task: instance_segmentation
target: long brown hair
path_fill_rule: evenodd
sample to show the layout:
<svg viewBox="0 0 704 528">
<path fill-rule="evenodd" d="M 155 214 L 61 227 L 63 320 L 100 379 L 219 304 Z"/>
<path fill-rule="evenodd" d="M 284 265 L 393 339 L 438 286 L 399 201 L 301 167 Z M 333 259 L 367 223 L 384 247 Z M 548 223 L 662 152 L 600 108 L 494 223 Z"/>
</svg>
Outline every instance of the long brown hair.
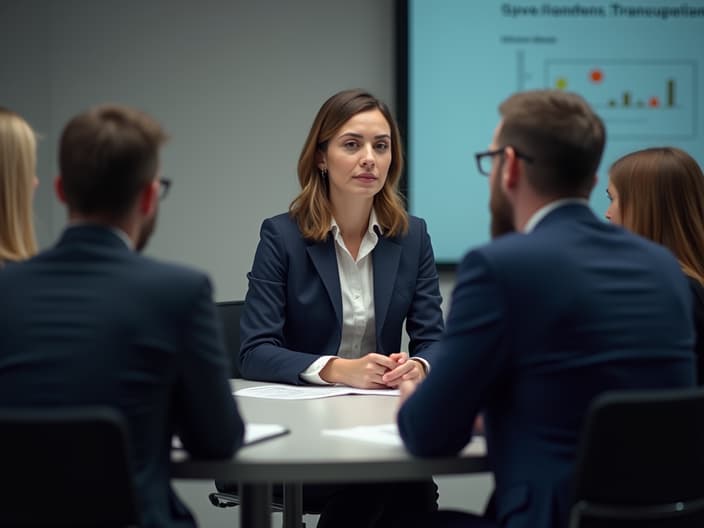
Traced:
<svg viewBox="0 0 704 528">
<path fill-rule="evenodd" d="M 619 207 L 624 227 L 669 248 L 679 261 L 684 273 L 704 284 L 704 174 L 695 160 L 684 151 L 673 147 L 658 147 L 633 152 L 617 160 L 610 169 L 610 179 L 618 194 Z"/>
<path fill-rule="evenodd" d="M 390 126 L 391 134 L 391 162 L 384 188 L 374 196 L 374 209 L 385 236 L 392 237 L 406 232 L 408 228 L 408 218 L 398 186 L 403 166 L 403 156 L 399 129 L 387 105 L 367 92 L 359 89 L 338 92 L 327 100 L 319 110 L 312 125 L 298 161 L 298 176 L 302 191 L 290 204 L 290 213 L 296 220 L 303 237 L 322 242 L 328 235 L 332 218 L 332 206 L 330 201 L 327 182 L 318 169 L 318 155 L 327 149 L 328 143 L 348 120 L 360 113 L 373 110 L 380 110 Z"/>
<path fill-rule="evenodd" d="M 37 249 L 33 220 L 33 198 L 36 173 L 36 140 L 35 133 L 26 121 L 16 113 L 0 107 L 0 263 L 5 260 L 17 261 L 26 259 L 36 253 Z"/>
</svg>

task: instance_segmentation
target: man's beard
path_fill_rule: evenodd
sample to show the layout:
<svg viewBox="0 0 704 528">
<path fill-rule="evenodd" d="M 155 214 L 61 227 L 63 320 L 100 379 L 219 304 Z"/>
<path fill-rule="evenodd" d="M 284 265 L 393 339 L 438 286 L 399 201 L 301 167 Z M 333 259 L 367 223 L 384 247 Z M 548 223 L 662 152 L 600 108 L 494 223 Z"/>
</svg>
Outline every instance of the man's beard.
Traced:
<svg viewBox="0 0 704 528">
<path fill-rule="evenodd" d="M 501 165 L 494 179 L 494 183 L 491 190 L 490 201 L 491 222 L 490 229 L 492 240 L 501 236 L 515 231 L 513 215 L 513 208 L 502 188 L 500 182 L 500 173 Z"/>
<path fill-rule="evenodd" d="M 157 220 L 157 213 L 155 212 L 153 216 L 147 220 L 145 222 L 142 226 L 138 235 L 135 246 L 136 250 L 140 252 L 144 249 L 148 242 L 151 236 L 155 229 Z"/>
</svg>

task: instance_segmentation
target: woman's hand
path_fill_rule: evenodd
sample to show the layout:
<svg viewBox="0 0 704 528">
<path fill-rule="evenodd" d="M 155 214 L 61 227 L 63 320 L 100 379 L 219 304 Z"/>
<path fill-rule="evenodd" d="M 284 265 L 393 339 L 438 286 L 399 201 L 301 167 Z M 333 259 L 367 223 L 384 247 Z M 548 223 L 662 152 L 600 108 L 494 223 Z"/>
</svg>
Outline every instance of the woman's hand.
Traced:
<svg viewBox="0 0 704 528">
<path fill-rule="evenodd" d="M 396 366 L 392 369 L 384 374 L 381 381 L 387 386 L 393 388 L 397 388 L 404 381 L 411 381 L 417 384 L 421 382 L 425 376 L 425 366 L 419 361 L 410 359 L 407 353 L 402 352 L 393 354 L 388 357 L 395 362 Z"/>
<path fill-rule="evenodd" d="M 320 372 L 320 376 L 325 382 L 342 384 L 357 388 L 376 389 L 383 389 L 391 387 L 384 382 L 383 377 L 386 373 L 398 367 L 397 361 L 388 356 L 375 353 L 370 353 L 360 358 L 356 359 L 332 358 Z"/>
</svg>

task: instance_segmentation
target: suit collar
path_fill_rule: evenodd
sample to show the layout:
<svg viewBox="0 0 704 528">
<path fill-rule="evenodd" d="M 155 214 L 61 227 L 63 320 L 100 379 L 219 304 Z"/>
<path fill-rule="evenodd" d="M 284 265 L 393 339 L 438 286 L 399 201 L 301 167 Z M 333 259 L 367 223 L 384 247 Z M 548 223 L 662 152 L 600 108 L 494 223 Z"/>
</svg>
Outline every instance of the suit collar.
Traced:
<svg viewBox="0 0 704 528">
<path fill-rule="evenodd" d="M 123 233 L 111 227 L 95 224 L 80 223 L 71 225 L 65 229 L 60 238 L 57 245 L 60 246 L 67 244 L 80 243 L 87 243 L 131 251 L 131 247 L 127 243 L 122 235 Z"/>
<path fill-rule="evenodd" d="M 534 225 L 532 231 L 538 230 L 555 222 L 562 221 L 566 219 L 573 220 L 595 220 L 596 217 L 586 201 L 581 200 L 563 203 L 558 206 L 551 209 Z"/>
<path fill-rule="evenodd" d="M 335 312 L 336 319 L 341 325 L 342 317 L 342 301 L 340 284 L 333 236 L 329 235 L 325 241 L 307 245 L 307 252 L 313 263 L 327 291 Z"/>
<path fill-rule="evenodd" d="M 401 256 L 402 249 L 397 239 L 380 236 L 372 255 L 372 263 L 374 283 L 374 299 L 376 330 L 377 337 L 380 335 L 393 292 Z M 307 252 L 323 283 L 333 306 L 338 324 L 342 322 L 342 300 L 340 282 L 333 237 L 329 235 L 324 242 L 312 243 L 307 246 Z"/>
<path fill-rule="evenodd" d="M 529 219 L 526 223 L 523 229 L 523 233 L 529 233 L 547 216 L 553 211 L 559 208 L 567 205 L 580 204 L 588 207 L 588 200 L 581 198 L 567 198 L 565 199 L 561 199 L 551 202 L 537 210 Z"/>
<path fill-rule="evenodd" d="M 376 332 L 377 338 L 380 334 L 384 323 L 394 288 L 402 251 L 401 246 L 395 238 L 380 237 L 374 250 L 372 258 L 374 283 L 374 299 Z M 399 352 L 397 351 L 384 351 L 390 353 Z M 380 344 L 378 338 L 377 340 L 378 347 Z"/>
</svg>

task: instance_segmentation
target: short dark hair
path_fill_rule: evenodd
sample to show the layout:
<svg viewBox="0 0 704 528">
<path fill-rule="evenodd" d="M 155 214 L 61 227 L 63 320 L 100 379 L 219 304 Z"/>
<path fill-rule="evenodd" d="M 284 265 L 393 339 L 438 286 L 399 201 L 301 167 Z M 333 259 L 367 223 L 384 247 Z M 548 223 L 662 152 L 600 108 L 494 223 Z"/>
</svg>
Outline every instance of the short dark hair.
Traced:
<svg viewBox="0 0 704 528">
<path fill-rule="evenodd" d="M 526 173 L 529 181 L 538 192 L 553 197 L 588 196 L 602 156 L 606 138 L 605 128 L 602 120 L 581 96 L 573 93 L 556 90 L 538 90 L 517 93 L 505 100 L 499 108 L 502 119 L 502 125 L 498 135 L 499 146 L 511 145 L 521 153 L 534 159 L 534 163 L 526 163 Z"/>
<path fill-rule="evenodd" d="M 105 214 L 117 217 L 124 215 L 133 205 L 143 187 L 151 182 L 156 176 L 159 160 L 159 149 L 168 137 L 159 124 L 147 115 L 135 109 L 119 105 L 100 105 L 72 118 L 62 132 L 59 151 L 59 164 L 65 198 L 70 209 L 83 214 Z"/>
</svg>

